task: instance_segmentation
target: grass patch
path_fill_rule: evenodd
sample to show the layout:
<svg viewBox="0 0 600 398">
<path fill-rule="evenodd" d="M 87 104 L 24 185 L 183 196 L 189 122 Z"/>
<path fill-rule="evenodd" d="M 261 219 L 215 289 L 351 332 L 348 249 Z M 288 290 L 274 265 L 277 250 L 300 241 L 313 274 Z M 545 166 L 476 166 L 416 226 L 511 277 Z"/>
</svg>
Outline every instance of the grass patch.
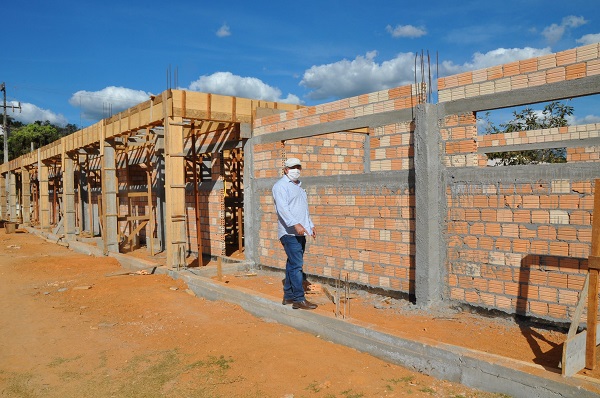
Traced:
<svg viewBox="0 0 600 398">
<path fill-rule="evenodd" d="M 24 398 L 35 398 L 41 396 L 36 393 L 36 387 L 31 385 L 32 375 L 27 373 L 19 374 L 3 373 L 4 383 L 6 387 L 2 391 L 2 396 Z"/>
<path fill-rule="evenodd" d="M 351 389 L 350 390 L 346 390 L 340 393 L 345 397 L 348 398 L 363 398 L 365 394 L 361 393 L 355 392 Z"/>
<path fill-rule="evenodd" d="M 57 357 L 52 360 L 47 366 L 51 368 L 54 368 L 66 363 L 72 362 L 77 360 L 81 358 L 81 355 L 71 358 L 67 358 Z"/>
<path fill-rule="evenodd" d="M 307 390 L 314 393 L 317 393 L 321 391 L 321 389 L 318 382 L 314 382 L 310 384 L 309 384 L 306 389 Z"/>
<path fill-rule="evenodd" d="M 231 384 L 240 380 L 230 378 L 227 374 L 234 360 L 230 358 L 211 356 L 203 360 L 186 363 L 186 359 L 176 350 L 158 352 L 140 355 L 132 359 L 120 378 L 124 380 L 115 392 L 115 396 L 132 397 L 141 397 L 188 396 L 213 398 L 217 397 L 215 386 L 225 384 Z"/>
</svg>

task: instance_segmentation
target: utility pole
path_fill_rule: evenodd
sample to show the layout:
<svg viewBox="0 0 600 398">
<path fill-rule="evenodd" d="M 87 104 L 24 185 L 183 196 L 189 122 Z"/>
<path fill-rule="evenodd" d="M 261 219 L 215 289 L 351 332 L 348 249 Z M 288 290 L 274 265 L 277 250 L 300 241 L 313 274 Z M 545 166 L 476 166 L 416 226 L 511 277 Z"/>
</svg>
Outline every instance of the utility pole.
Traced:
<svg viewBox="0 0 600 398">
<path fill-rule="evenodd" d="M 5 164 L 8 163 L 8 141 L 9 135 L 7 123 L 7 108 L 12 108 L 13 112 L 16 108 L 17 109 L 21 110 L 20 102 L 17 106 L 13 105 L 8 105 L 7 107 L 6 100 L 6 87 L 3 81 L 0 86 L 0 89 L 3 93 L 3 151 L 3 155 L 4 159 L 3 160 Z"/>
<path fill-rule="evenodd" d="M 4 164 L 8 164 L 8 140 L 7 123 L 7 119 L 6 110 L 7 112 L 6 103 L 6 92 L 5 83 L 3 82 L 0 87 L 0 88 L 3 92 L 4 101 L 3 102 L 3 111 L 4 109 L 3 116 L 3 147 L 4 161 L 3 159 Z"/>
</svg>

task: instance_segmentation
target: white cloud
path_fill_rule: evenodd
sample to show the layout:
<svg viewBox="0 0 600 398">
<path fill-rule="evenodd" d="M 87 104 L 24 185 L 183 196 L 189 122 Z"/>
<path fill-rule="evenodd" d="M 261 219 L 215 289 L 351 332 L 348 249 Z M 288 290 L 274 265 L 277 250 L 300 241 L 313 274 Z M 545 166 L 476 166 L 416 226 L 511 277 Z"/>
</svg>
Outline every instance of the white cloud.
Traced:
<svg viewBox="0 0 600 398">
<path fill-rule="evenodd" d="M 420 28 L 410 25 L 398 25 L 394 28 L 390 25 L 386 26 L 386 31 L 391 34 L 391 36 L 395 38 L 399 37 L 403 37 L 416 38 L 423 36 L 427 33 L 425 28 Z"/>
<path fill-rule="evenodd" d="M 218 30 L 215 34 L 219 37 L 226 37 L 231 35 L 230 27 L 226 24 L 223 24 Z"/>
<path fill-rule="evenodd" d="M 217 72 L 210 75 L 204 75 L 190 84 L 189 90 L 225 95 L 287 103 L 298 104 L 302 103 L 296 95 L 288 94 L 286 98 L 282 98 L 282 93 L 280 89 L 269 85 L 257 78 L 249 77 L 243 77 L 235 75 L 230 72 Z"/>
<path fill-rule="evenodd" d="M 109 86 L 101 90 L 92 92 L 82 90 L 73 94 L 69 101 L 70 105 L 80 108 L 82 117 L 89 120 L 99 120 L 105 118 L 148 100 L 151 94 L 140 90 L 135 90 L 122 87 Z"/>
<path fill-rule="evenodd" d="M 545 28 L 542 32 L 542 34 L 551 45 L 559 41 L 565 33 L 567 29 L 572 28 L 576 28 L 585 24 L 588 22 L 582 17 L 568 16 L 564 17 L 560 25 L 556 24 L 553 24 Z"/>
<path fill-rule="evenodd" d="M 594 44 L 600 42 L 600 33 L 596 34 L 587 34 L 576 40 L 576 42 L 583 45 Z"/>
<path fill-rule="evenodd" d="M 600 116 L 594 115 L 587 115 L 582 118 L 578 118 L 573 122 L 569 121 L 571 125 L 586 124 L 600 123 Z"/>
<path fill-rule="evenodd" d="M 379 63 L 375 60 L 378 52 L 372 51 L 362 56 L 358 56 L 352 61 L 345 59 L 334 63 L 322 65 L 316 65 L 305 71 L 300 84 L 311 90 L 307 97 L 314 100 L 321 100 L 333 98 L 345 98 L 362 94 L 414 83 L 415 77 L 415 53 L 400 53 L 395 58 Z M 488 67 L 541 56 L 552 52 L 550 48 L 539 49 L 527 47 L 510 49 L 500 48 L 484 53 L 475 53 L 470 61 L 463 64 L 456 64 L 451 61 L 441 61 L 439 67 L 439 76 L 445 76 Z M 431 66 L 431 72 L 435 82 L 435 66 Z M 427 64 L 425 66 L 427 75 Z"/>
<path fill-rule="evenodd" d="M 47 109 L 42 109 L 35 105 L 28 103 L 20 103 L 21 111 L 17 110 L 12 111 L 8 108 L 7 115 L 10 117 L 25 124 L 29 124 L 38 121 L 44 122 L 48 121 L 52 124 L 60 126 L 65 126 L 69 121 L 61 114 L 57 114 Z M 19 102 L 11 101 L 10 104 L 14 106 L 18 106 Z"/>
<path fill-rule="evenodd" d="M 483 69 L 489 67 L 526 59 L 534 58 L 552 53 L 550 48 L 537 49 L 529 47 L 523 48 L 514 48 L 510 49 L 500 48 L 484 53 L 477 52 L 472 56 L 472 60 L 461 65 L 454 64 L 452 61 L 441 61 L 439 75 L 444 76 L 460 73 L 465 71 Z"/>
<path fill-rule="evenodd" d="M 351 61 L 345 59 L 331 64 L 313 66 L 305 72 L 300 84 L 312 90 L 308 95 L 309 98 L 317 100 L 331 98 L 331 97 L 344 98 L 412 83 L 414 79 L 414 69 L 415 57 L 414 53 L 401 53 L 391 60 L 380 63 L 375 62 L 377 51 L 372 51 L 363 56 L 358 56 Z"/>
</svg>

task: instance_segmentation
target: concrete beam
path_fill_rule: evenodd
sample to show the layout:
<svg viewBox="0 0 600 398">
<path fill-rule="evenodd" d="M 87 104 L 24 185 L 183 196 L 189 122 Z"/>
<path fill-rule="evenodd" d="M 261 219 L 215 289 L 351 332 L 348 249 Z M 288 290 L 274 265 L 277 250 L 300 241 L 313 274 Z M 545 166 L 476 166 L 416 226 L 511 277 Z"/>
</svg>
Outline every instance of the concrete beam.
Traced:
<svg viewBox="0 0 600 398">
<path fill-rule="evenodd" d="M 413 120 L 414 115 L 412 109 L 397 110 L 385 112 L 336 121 L 323 123 L 280 131 L 273 133 L 255 136 L 252 139 L 254 145 L 258 144 L 289 140 L 307 137 L 311 137 L 331 133 L 358 129 L 366 127 L 377 127 L 399 122 L 407 122 Z"/>
<path fill-rule="evenodd" d="M 600 75 L 595 75 L 580 79 L 569 80 L 532 87 L 501 92 L 469 98 L 441 103 L 443 115 L 459 114 L 465 112 L 475 112 L 505 108 L 552 101 L 591 95 L 600 93 Z"/>
</svg>

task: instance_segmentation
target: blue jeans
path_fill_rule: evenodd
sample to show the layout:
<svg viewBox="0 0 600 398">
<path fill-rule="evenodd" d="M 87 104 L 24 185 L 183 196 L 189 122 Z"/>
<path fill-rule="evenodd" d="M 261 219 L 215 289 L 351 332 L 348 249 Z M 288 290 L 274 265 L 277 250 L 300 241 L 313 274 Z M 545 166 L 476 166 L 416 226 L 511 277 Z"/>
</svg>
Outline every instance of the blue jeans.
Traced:
<svg viewBox="0 0 600 398">
<path fill-rule="evenodd" d="M 305 236 L 284 235 L 280 240 L 288 257 L 286 263 L 286 275 L 283 288 L 285 300 L 292 300 L 295 302 L 305 301 L 303 285 L 303 255 L 305 250 L 306 240 Z"/>
</svg>

